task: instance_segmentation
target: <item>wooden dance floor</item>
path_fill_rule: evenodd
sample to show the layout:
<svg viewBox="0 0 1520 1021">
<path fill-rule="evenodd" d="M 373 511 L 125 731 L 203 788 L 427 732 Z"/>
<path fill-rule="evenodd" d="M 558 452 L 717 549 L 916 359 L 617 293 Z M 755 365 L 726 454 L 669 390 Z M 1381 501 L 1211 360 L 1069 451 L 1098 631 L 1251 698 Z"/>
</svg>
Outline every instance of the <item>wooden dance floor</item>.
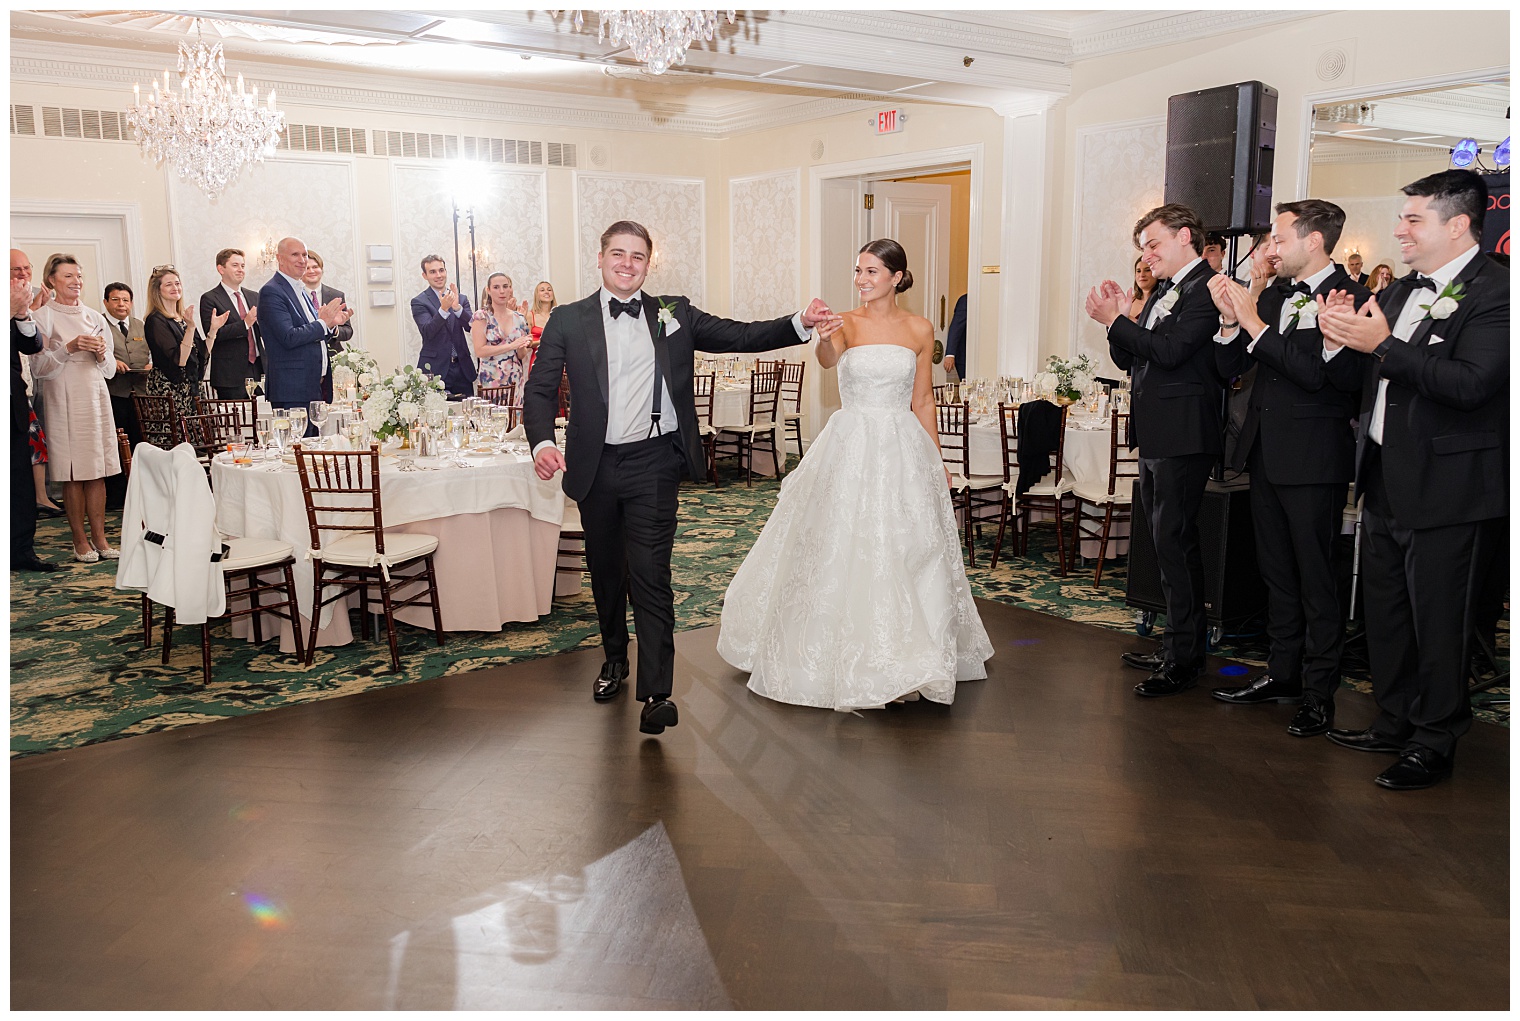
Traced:
<svg viewBox="0 0 1520 1021">
<path fill-rule="evenodd" d="M 1461 743 L 1454 780 L 1422 793 L 1387 793 L 1370 782 L 1391 760 L 1285 734 L 1292 706 L 1237 708 L 1213 702 L 1204 685 L 1175 699 L 1138 700 L 1118 653 L 1144 644 L 1129 636 L 991 603 L 979 604 L 997 649 L 988 680 L 961 686 L 953 708 L 922 703 L 856 715 L 778 705 L 753 696 L 715 653 L 715 628 L 678 635 L 678 727 L 655 740 L 636 733 L 637 702 L 595 705 L 589 695 L 600 652 L 587 651 L 21 760 L 12 765 L 11 975 L 13 1008 L 1240 1008 L 1505 1008 L 1509 1005 L 1508 732 L 1480 724 Z M 1359 725 L 1371 717 L 1368 699 L 1343 693 L 1340 724 Z"/>
</svg>

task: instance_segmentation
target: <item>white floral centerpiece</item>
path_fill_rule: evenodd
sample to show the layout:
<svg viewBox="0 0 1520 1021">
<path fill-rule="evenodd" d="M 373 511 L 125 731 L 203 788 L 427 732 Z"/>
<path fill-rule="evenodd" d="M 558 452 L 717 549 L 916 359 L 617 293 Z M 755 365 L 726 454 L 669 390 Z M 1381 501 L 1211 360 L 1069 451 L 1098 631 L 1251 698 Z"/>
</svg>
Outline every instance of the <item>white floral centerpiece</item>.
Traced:
<svg viewBox="0 0 1520 1021">
<path fill-rule="evenodd" d="M 1066 397 L 1073 401 L 1080 400 L 1086 388 L 1092 381 L 1093 366 L 1088 356 L 1084 354 L 1073 361 L 1052 356 L 1048 359 L 1048 372 L 1056 376 L 1056 383 L 1053 389 L 1058 397 Z"/>
<path fill-rule="evenodd" d="M 376 438 L 383 441 L 397 435 L 401 436 L 403 448 L 408 446 L 410 428 L 422 412 L 442 410 L 447 404 L 447 395 L 442 378 L 428 376 L 416 367 L 409 364 L 388 377 L 379 377 L 362 401 L 361 412 L 366 425 Z"/>
<path fill-rule="evenodd" d="M 371 389 L 379 382 L 381 375 L 377 362 L 367 351 L 355 348 L 346 348 L 331 357 L 331 365 L 335 394 L 344 394 L 349 387 L 357 388 L 361 399 L 368 396 Z"/>
</svg>

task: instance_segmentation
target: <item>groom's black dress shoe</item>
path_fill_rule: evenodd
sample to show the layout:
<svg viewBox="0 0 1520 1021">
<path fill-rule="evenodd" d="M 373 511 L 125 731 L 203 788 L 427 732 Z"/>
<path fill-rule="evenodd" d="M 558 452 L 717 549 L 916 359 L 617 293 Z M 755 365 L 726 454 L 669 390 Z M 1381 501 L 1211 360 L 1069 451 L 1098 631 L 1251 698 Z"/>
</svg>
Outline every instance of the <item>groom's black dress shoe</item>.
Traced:
<svg viewBox="0 0 1520 1021">
<path fill-rule="evenodd" d="M 1402 753 L 1404 748 L 1403 744 L 1383 737 L 1369 728 L 1364 730 L 1329 730 L 1326 735 L 1329 740 L 1339 745 L 1356 750 L 1379 753 Z"/>
<path fill-rule="evenodd" d="M 1126 666 L 1151 672 L 1158 670 L 1163 664 L 1163 653 L 1159 651 L 1151 653 L 1125 652 L 1120 656 Z"/>
<path fill-rule="evenodd" d="M 1144 697 L 1165 697 L 1178 694 L 1196 685 L 1199 672 L 1195 669 L 1186 669 L 1170 674 L 1159 668 L 1149 677 L 1135 686 L 1134 691 L 1137 695 Z"/>
<path fill-rule="evenodd" d="M 629 670 L 626 660 L 608 661 L 604 662 L 600 673 L 593 686 L 593 699 L 598 702 L 608 702 L 615 698 L 621 691 Z"/>
<path fill-rule="evenodd" d="M 1287 728 L 1289 734 L 1298 737 L 1309 737 L 1328 732 L 1332 727 L 1334 720 L 1334 704 L 1314 694 L 1306 694 L 1297 712 Z"/>
<path fill-rule="evenodd" d="M 639 729 L 642 733 L 653 734 L 660 734 L 668 727 L 672 727 L 678 724 L 678 714 L 676 704 L 665 696 L 652 696 L 646 703 L 641 713 Z"/>
<path fill-rule="evenodd" d="M 1414 790 L 1428 788 L 1451 775 L 1454 756 L 1442 756 L 1435 752 L 1419 746 L 1413 746 L 1404 751 L 1397 762 L 1375 778 L 1375 783 L 1389 790 Z"/>
<path fill-rule="evenodd" d="M 12 570 L 21 570 L 39 572 L 50 572 L 59 570 L 59 564 L 44 561 L 34 556 L 30 558 L 14 560 L 12 564 Z"/>
<path fill-rule="evenodd" d="M 1230 704 L 1247 705 L 1270 703 L 1293 704 L 1301 702 L 1305 696 L 1300 685 L 1291 685 L 1286 682 L 1276 681 L 1269 676 L 1264 675 L 1246 686 L 1221 687 L 1213 689 L 1211 693 L 1214 698 Z"/>
</svg>

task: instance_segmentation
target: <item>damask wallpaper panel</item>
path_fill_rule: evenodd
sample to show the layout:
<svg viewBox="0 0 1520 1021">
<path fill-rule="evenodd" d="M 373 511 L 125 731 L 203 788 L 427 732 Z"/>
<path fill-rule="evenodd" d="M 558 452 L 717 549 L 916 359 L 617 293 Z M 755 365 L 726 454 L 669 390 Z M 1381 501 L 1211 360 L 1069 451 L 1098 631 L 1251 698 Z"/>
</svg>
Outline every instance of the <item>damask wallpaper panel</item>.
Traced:
<svg viewBox="0 0 1520 1021">
<path fill-rule="evenodd" d="M 355 226 L 357 218 L 353 166 L 346 160 L 288 159 L 276 157 L 247 167 L 235 182 L 213 202 L 192 184 L 167 174 L 175 265 L 179 267 L 188 300 L 197 302 L 200 294 L 221 283 L 215 269 L 215 253 L 227 247 L 244 249 L 248 269 L 245 286 L 256 291 L 276 273 L 274 261 L 261 262 L 264 245 L 294 235 L 323 257 L 325 283 L 343 291 L 359 314 L 355 319 L 356 337 L 363 338 L 362 288 Z M 139 295 L 139 313 L 146 311 L 146 295 Z M 146 280 L 132 282 L 135 288 L 146 286 Z"/>
<path fill-rule="evenodd" d="M 393 246 L 397 311 L 400 322 L 400 365 L 416 364 L 422 340 L 409 311 L 410 300 L 427 286 L 419 265 L 424 256 L 437 254 L 449 265 L 449 280 L 459 286 L 461 295 L 468 294 L 472 309 L 480 306 L 480 293 L 491 273 L 504 272 L 512 279 L 516 299 L 529 298 L 533 287 L 548 276 L 547 201 L 544 175 L 538 172 L 480 167 L 480 193 L 472 199 L 478 265 L 472 282 L 468 220 L 462 208 L 459 224 L 459 265 L 455 264 L 453 205 L 448 169 L 437 165 L 400 163 L 392 166 L 395 227 Z"/>
<path fill-rule="evenodd" d="M 730 179 L 730 246 L 731 300 L 730 316 L 741 321 L 773 318 L 800 307 L 801 272 L 800 251 L 801 181 L 799 169 L 751 177 Z"/>
<path fill-rule="evenodd" d="M 1122 375 L 1109 358 L 1106 331 L 1085 314 L 1085 299 L 1090 288 L 1109 278 L 1127 289 L 1133 286 L 1133 264 L 1138 255 L 1132 240 L 1133 225 L 1143 213 L 1164 201 L 1165 121 L 1158 119 L 1085 129 L 1078 134 L 1072 313 L 1070 355 L 1088 354 L 1101 368 L 1100 375 L 1114 377 Z"/>
<path fill-rule="evenodd" d="M 575 186 L 579 287 L 574 295 L 560 297 L 565 301 L 587 296 L 601 285 L 597 259 L 601 232 L 617 220 L 630 219 L 645 225 L 655 242 L 655 253 L 645 288 L 651 294 L 685 295 L 699 307 L 706 302 L 705 184 L 702 179 L 655 177 L 577 172 Z"/>
</svg>

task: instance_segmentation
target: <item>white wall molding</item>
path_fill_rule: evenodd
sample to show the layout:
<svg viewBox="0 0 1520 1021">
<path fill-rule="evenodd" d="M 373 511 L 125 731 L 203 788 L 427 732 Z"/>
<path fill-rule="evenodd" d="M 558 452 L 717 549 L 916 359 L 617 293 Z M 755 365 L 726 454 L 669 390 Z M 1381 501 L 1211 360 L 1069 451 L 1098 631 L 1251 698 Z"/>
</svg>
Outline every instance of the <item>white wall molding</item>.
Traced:
<svg viewBox="0 0 1520 1021">
<path fill-rule="evenodd" d="M 1003 229 L 1000 255 L 997 375 L 1031 377 L 1039 367 L 1046 223 L 1047 168 L 1051 129 L 1049 113 L 1044 109 L 1004 117 L 1003 185 L 1002 194 Z"/>
<path fill-rule="evenodd" d="M 149 276 L 141 225 L 141 208 L 137 202 L 114 202 L 80 199 L 56 200 L 32 200 L 13 197 L 10 202 L 11 215 L 33 215 L 38 216 L 63 215 L 116 221 L 125 240 L 130 281 L 135 289 Z M 36 275 L 40 277 L 41 266 L 34 268 Z M 97 281 L 102 285 L 111 281 Z"/>
</svg>

